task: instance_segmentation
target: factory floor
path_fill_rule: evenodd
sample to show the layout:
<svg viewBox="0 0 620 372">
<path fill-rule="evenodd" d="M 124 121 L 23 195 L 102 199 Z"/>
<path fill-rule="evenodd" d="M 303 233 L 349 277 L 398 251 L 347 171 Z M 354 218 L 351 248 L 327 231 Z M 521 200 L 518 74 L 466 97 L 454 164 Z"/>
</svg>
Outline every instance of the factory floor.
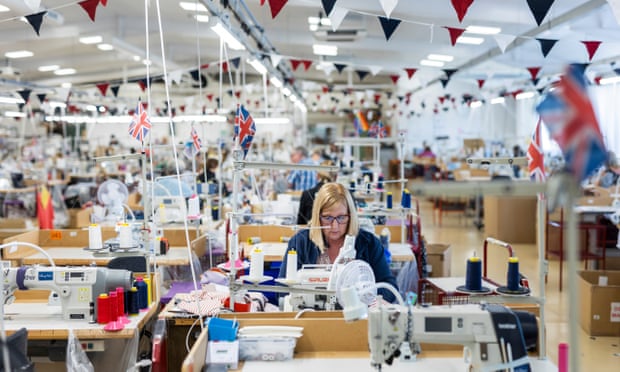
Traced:
<svg viewBox="0 0 620 372">
<path fill-rule="evenodd" d="M 487 236 L 483 229 L 476 228 L 474 217 L 465 217 L 460 213 L 448 213 L 444 215 L 441 227 L 433 222 L 433 210 L 432 203 L 428 201 L 420 201 L 420 213 L 422 217 L 421 233 L 428 243 L 445 243 L 451 245 L 451 276 L 465 276 L 466 259 L 472 255 L 475 249 L 477 256 L 482 256 L 483 242 Z M 567 283 L 568 275 L 565 262 L 564 269 L 564 291 L 559 291 L 558 281 L 559 263 L 557 259 L 550 258 L 548 280 L 546 286 L 545 327 L 547 334 L 547 356 L 554 364 L 558 364 L 558 343 L 569 341 L 568 320 L 569 316 Z M 579 326 L 580 354 L 580 371 L 620 371 L 620 337 L 591 337 Z M 520 263 L 520 270 L 528 279 L 534 295 L 539 295 L 538 262 L 537 244 L 511 244 Z M 490 264 L 488 278 L 503 283 L 505 282 L 507 266 L 503 264 Z M 499 263 L 507 262 L 507 252 L 502 249 L 492 250 L 490 246 L 488 262 Z M 579 266 L 579 270 L 583 268 L 582 262 Z M 528 220 L 520 223 L 530 223 Z"/>
</svg>

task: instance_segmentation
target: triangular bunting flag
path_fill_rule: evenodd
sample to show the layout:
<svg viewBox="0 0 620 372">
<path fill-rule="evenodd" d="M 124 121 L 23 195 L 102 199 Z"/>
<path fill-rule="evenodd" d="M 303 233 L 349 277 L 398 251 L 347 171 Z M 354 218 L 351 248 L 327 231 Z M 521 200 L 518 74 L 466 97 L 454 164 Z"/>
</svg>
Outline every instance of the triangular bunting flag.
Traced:
<svg viewBox="0 0 620 372">
<path fill-rule="evenodd" d="M 170 72 L 168 75 L 169 78 L 172 83 L 180 84 L 181 82 L 183 71 L 184 70 L 177 70 Z"/>
<path fill-rule="evenodd" d="M 534 87 L 537 85 L 540 79 L 536 78 L 535 78 L 531 80 L 533 85 L 534 85 Z"/>
<path fill-rule="evenodd" d="M 526 69 L 530 72 L 531 78 L 532 80 L 536 79 L 539 72 L 541 68 L 542 67 L 529 67 Z"/>
<path fill-rule="evenodd" d="M 112 92 L 114 96 L 114 97 L 118 97 L 118 94 L 120 86 L 112 86 L 110 89 Z"/>
<path fill-rule="evenodd" d="M 197 70 L 193 70 L 189 71 L 189 72 L 191 76 L 194 81 L 199 81 L 200 79 L 200 75 L 199 70 L 195 69 Z"/>
<path fill-rule="evenodd" d="M 443 88 L 447 88 L 446 87 L 449 81 L 449 79 L 440 79 L 441 84 Z"/>
<path fill-rule="evenodd" d="M 24 101 L 26 103 L 28 103 L 30 95 L 32 91 L 33 90 L 28 89 L 24 89 L 17 92 Z"/>
<path fill-rule="evenodd" d="M 234 93 L 233 89 L 229 89 L 225 92 L 231 97 L 232 97 Z"/>
<path fill-rule="evenodd" d="M 478 79 L 477 81 L 479 89 L 480 88 L 482 88 L 485 82 L 485 80 L 483 79 Z"/>
<path fill-rule="evenodd" d="M 339 73 L 341 73 L 344 69 L 345 68 L 348 66 L 344 64 L 339 64 L 335 63 L 333 64 L 335 68 L 336 68 Z"/>
<path fill-rule="evenodd" d="M 548 55 L 550 51 L 558 40 L 550 39 L 542 39 L 538 38 L 535 40 L 539 41 L 541 48 L 542 53 L 545 58 Z"/>
<path fill-rule="evenodd" d="M 335 31 L 339 28 L 342 22 L 346 16 L 348 12 L 348 10 L 340 7 L 335 7 L 333 11 L 329 16 L 332 26 L 332 30 Z"/>
<path fill-rule="evenodd" d="M 369 69 L 371 74 L 374 76 L 375 76 L 383 69 L 381 68 L 383 67 L 374 65 L 375 66 L 368 66 Z"/>
<path fill-rule="evenodd" d="M 40 103 L 43 103 L 44 102 L 46 98 L 46 94 L 44 93 L 40 93 L 36 95 L 38 96 L 37 97 Z"/>
<path fill-rule="evenodd" d="M 390 18 L 391 14 L 395 8 L 398 3 L 399 0 L 380 0 L 380 3 L 384 12 L 385 12 L 387 18 Z"/>
<path fill-rule="evenodd" d="M 140 79 L 142 80 L 138 80 L 137 82 L 139 85 L 142 91 L 144 92 L 147 86 L 147 80 L 145 79 Z"/>
<path fill-rule="evenodd" d="M 369 72 L 368 71 L 356 70 L 355 70 L 361 82 L 366 76 L 367 76 Z"/>
<path fill-rule="evenodd" d="M 540 26 L 543 20 L 547 14 L 550 8 L 554 2 L 554 0 L 527 0 L 528 5 L 535 19 L 538 26 Z"/>
<path fill-rule="evenodd" d="M 282 56 L 278 54 L 272 54 L 268 57 L 270 57 L 271 63 L 273 67 L 277 67 L 281 60 L 282 60 Z"/>
<path fill-rule="evenodd" d="M 325 14 L 329 17 L 329 16 L 333 9 L 336 2 L 336 0 L 321 0 Z"/>
<path fill-rule="evenodd" d="M 303 60 L 301 61 L 304 67 L 304 70 L 307 71 L 309 69 L 313 62 L 312 60 Z"/>
<path fill-rule="evenodd" d="M 401 20 L 395 19 L 390 19 L 385 17 L 379 16 L 379 20 L 385 36 L 388 42 L 390 38 L 394 32 L 401 22 Z"/>
<path fill-rule="evenodd" d="M 404 69 L 406 72 L 409 80 L 410 79 L 411 79 L 416 72 L 417 70 L 417 68 L 406 68 Z"/>
<path fill-rule="evenodd" d="M 287 2 L 289 0 L 269 0 L 269 2 L 272 18 L 273 19 L 277 16 Z"/>
<path fill-rule="evenodd" d="M 501 34 L 497 34 L 493 36 L 495 40 L 503 54 L 504 53 L 505 53 L 507 46 L 511 44 L 516 38 L 516 36 L 510 35 Z"/>
<path fill-rule="evenodd" d="M 393 84 L 397 84 L 397 82 L 399 79 L 400 75 L 399 75 L 393 74 L 395 75 L 390 75 L 391 81 L 392 79 Z"/>
<path fill-rule="evenodd" d="M 465 30 L 466 29 L 450 27 L 444 26 L 443 28 L 447 29 L 449 32 L 452 46 L 454 46 L 455 45 L 458 38 Z"/>
<path fill-rule="evenodd" d="M 222 72 L 226 73 L 227 71 L 228 73 L 228 64 L 225 60 L 224 62 L 221 62 L 220 64 Z"/>
<path fill-rule="evenodd" d="M 237 57 L 232 59 L 231 58 L 230 63 L 236 68 L 234 69 L 238 69 L 240 64 L 241 58 L 242 57 Z"/>
<path fill-rule="evenodd" d="M 100 0 L 100 4 L 101 3 L 103 7 L 107 6 L 107 0 Z"/>
<path fill-rule="evenodd" d="M 46 15 L 47 11 L 43 11 L 38 13 L 25 16 L 26 19 L 30 25 L 31 25 L 38 36 L 40 35 L 39 33 L 40 27 L 42 23 L 43 17 Z"/>
<path fill-rule="evenodd" d="M 581 41 L 585 46 L 587 50 L 589 58 L 589 61 L 591 61 L 594 55 L 599 47 L 601 43 L 601 41 Z"/>
<path fill-rule="evenodd" d="M 443 70 L 446 75 L 448 79 L 451 79 L 451 76 L 459 70 L 457 69 L 443 69 Z"/>
<path fill-rule="evenodd" d="M 214 94 L 207 94 L 206 97 L 210 102 L 213 100 Z"/>
<path fill-rule="evenodd" d="M 292 68 L 293 71 L 296 71 L 298 67 L 301 63 L 303 61 L 296 59 L 290 59 L 290 61 Z"/>
<path fill-rule="evenodd" d="M 97 84 L 96 86 L 100 92 L 102 96 L 106 96 L 107 90 L 110 84 L 108 83 L 99 83 L 101 84 Z"/>
<path fill-rule="evenodd" d="M 467 12 L 468 8 L 472 5 L 473 1 L 474 0 L 451 0 L 452 5 L 455 10 L 456 11 L 459 22 L 463 22 L 462 21 Z"/>
<path fill-rule="evenodd" d="M 96 14 L 96 10 L 100 0 L 84 0 L 78 3 L 87 13 L 90 19 L 94 22 L 95 20 Z"/>
</svg>

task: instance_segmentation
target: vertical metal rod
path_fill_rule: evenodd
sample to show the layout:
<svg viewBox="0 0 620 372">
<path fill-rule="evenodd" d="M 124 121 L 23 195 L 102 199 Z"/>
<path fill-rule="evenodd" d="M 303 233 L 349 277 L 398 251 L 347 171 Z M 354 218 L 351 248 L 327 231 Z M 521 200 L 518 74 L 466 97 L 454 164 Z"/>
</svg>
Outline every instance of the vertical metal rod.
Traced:
<svg viewBox="0 0 620 372">
<path fill-rule="evenodd" d="M 565 205 L 565 210 L 567 211 L 566 230 L 564 245 L 567 250 L 568 291 L 569 327 L 569 371 L 574 372 L 578 372 L 580 368 L 579 365 L 579 325 L 580 305 L 577 290 L 577 276 L 578 244 L 577 215 L 574 210 L 573 206 L 575 195 L 576 184 L 570 184 L 568 192 L 568 196 Z"/>
<path fill-rule="evenodd" d="M 537 198 L 537 220 L 538 226 L 537 233 L 538 255 L 539 263 L 538 267 L 539 293 L 539 297 L 541 300 L 541 306 L 539 306 L 539 312 L 540 324 L 544 326 L 546 324 L 545 313 L 546 298 L 545 295 L 545 277 L 547 273 L 547 262 L 544 254 L 546 238 L 545 239 L 546 228 L 546 200 L 544 194 L 540 193 Z M 539 333 L 539 359 L 546 359 L 546 334 L 543 328 Z"/>
</svg>

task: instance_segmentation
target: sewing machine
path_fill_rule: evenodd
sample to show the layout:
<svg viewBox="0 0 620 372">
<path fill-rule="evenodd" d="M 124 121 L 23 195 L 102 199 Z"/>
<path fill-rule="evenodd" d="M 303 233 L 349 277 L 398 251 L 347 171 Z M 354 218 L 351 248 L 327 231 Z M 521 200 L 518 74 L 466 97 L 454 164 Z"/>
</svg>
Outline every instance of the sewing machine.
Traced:
<svg viewBox="0 0 620 372">
<path fill-rule="evenodd" d="M 468 371 L 486 371 L 509 370 L 517 372 L 530 372 L 531 368 L 527 353 L 527 346 L 535 345 L 538 330 L 534 316 L 530 313 L 514 311 L 500 305 L 461 305 L 421 307 L 394 305 L 383 305 L 368 310 L 368 335 L 372 366 L 380 370 L 383 363 L 391 364 L 394 358 L 401 356 L 401 351 L 417 350 L 417 343 L 460 344 L 464 346 L 464 356 Z"/>
<path fill-rule="evenodd" d="M 120 269 L 111 269 L 100 267 L 54 267 L 38 266 L 31 266 L 3 268 L 4 280 L 3 288 L 6 299 L 10 299 L 16 289 L 24 290 L 29 289 L 49 289 L 58 295 L 63 314 L 63 320 L 85 320 L 89 321 L 95 319 L 96 309 L 95 310 L 96 299 L 101 293 L 105 293 L 118 287 L 122 287 L 129 291 L 133 283 L 131 271 Z"/>
</svg>

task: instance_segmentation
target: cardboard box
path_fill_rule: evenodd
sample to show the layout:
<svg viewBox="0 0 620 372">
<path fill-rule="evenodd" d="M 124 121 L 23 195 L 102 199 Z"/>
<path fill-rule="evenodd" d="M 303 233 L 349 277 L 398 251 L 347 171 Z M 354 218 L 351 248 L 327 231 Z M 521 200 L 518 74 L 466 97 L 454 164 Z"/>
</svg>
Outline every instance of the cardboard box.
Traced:
<svg viewBox="0 0 620 372">
<path fill-rule="evenodd" d="M 580 323 L 585 332 L 592 336 L 607 336 L 620 337 L 620 272 L 614 271 L 604 271 L 579 271 L 579 293 L 581 301 Z"/>
<path fill-rule="evenodd" d="M 431 243 L 426 245 L 427 259 L 427 271 L 430 277 L 451 277 L 451 250 L 449 244 Z"/>
<path fill-rule="evenodd" d="M 536 243 L 536 233 L 537 201 L 536 196 L 485 196 L 483 201 L 484 211 L 484 226 L 486 235 L 501 240 L 510 244 L 523 243 L 527 244 L 532 243 Z"/>
<path fill-rule="evenodd" d="M 92 212 L 92 208 L 76 209 L 72 208 L 68 209 L 69 217 L 69 223 L 67 228 L 77 228 L 88 227 L 90 223 L 90 220 Z"/>
</svg>

